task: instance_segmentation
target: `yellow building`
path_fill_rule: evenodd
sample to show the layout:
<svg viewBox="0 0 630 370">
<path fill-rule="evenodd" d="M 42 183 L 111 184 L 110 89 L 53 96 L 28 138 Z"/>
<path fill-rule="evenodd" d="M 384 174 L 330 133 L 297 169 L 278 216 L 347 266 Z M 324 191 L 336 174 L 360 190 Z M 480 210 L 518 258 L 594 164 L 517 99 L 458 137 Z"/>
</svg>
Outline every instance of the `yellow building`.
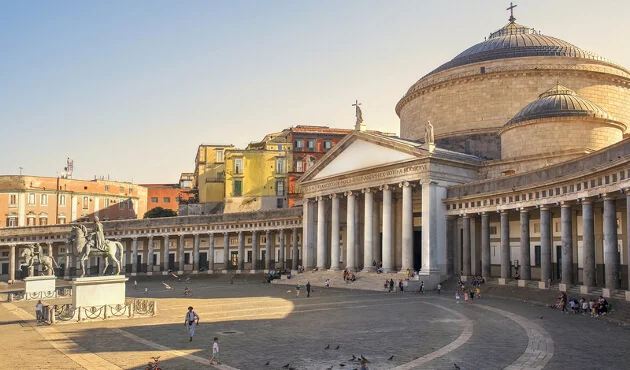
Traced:
<svg viewBox="0 0 630 370">
<path fill-rule="evenodd" d="M 211 145 L 203 144 L 198 147 L 197 154 L 195 160 L 195 165 L 194 180 L 196 181 L 195 188 L 198 193 L 198 201 L 201 203 L 220 203 L 224 201 L 225 191 L 224 175 L 225 171 L 225 151 L 235 148 L 233 145 Z"/>
<path fill-rule="evenodd" d="M 292 157 L 292 144 L 287 141 L 286 135 L 278 134 L 278 136 L 271 134 L 266 136 L 263 142 L 249 144 L 246 149 L 225 149 L 225 213 L 244 212 L 268 209 L 285 208 L 287 204 L 287 174 L 291 170 Z"/>
</svg>

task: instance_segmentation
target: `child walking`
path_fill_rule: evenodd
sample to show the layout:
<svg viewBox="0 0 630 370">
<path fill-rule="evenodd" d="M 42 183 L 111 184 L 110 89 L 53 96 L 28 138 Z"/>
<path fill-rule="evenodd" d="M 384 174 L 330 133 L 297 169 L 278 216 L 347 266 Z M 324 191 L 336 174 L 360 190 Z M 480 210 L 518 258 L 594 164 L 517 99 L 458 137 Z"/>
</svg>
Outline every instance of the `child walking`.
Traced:
<svg viewBox="0 0 630 370">
<path fill-rule="evenodd" d="M 221 362 L 219 360 L 219 352 L 218 337 L 214 337 L 214 341 L 212 349 L 212 357 L 210 363 L 211 364 L 213 364 L 216 358 L 216 362 L 217 364 L 221 364 Z"/>
<path fill-rule="evenodd" d="M 300 291 L 301 287 L 299 283 L 296 286 L 296 297 L 299 297 L 300 293 Z"/>
</svg>

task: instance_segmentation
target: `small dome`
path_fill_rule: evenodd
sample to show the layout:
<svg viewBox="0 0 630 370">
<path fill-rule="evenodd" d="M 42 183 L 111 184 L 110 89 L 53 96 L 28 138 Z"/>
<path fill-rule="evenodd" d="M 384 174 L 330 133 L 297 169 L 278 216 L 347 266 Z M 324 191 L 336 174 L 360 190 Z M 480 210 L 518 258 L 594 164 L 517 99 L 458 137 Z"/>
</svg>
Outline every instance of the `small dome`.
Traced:
<svg viewBox="0 0 630 370">
<path fill-rule="evenodd" d="M 605 112 L 601 107 L 577 95 L 575 91 L 559 84 L 539 95 L 539 98 L 526 106 L 517 113 L 511 120 L 506 123 L 504 128 L 520 122 L 543 118 L 564 117 L 572 116 L 575 117 L 594 117 L 611 120 L 615 120 L 614 117 Z"/>
<path fill-rule="evenodd" d="M 588 51 L 582 49 L 572 44 L 554 37 L 544 35 L 532 28 L 511 22 L 500 29 L 492 33 L 486 40 L 467 49 L 448 62 L 442 65 L 423 77 L 423 78 L 445 70 L 474 63 L 492 60 L 525 57 L 550 56 L 581 58 L 601 61 L 612 64 L 616 64 L 607 59 Z"/>
</svg>

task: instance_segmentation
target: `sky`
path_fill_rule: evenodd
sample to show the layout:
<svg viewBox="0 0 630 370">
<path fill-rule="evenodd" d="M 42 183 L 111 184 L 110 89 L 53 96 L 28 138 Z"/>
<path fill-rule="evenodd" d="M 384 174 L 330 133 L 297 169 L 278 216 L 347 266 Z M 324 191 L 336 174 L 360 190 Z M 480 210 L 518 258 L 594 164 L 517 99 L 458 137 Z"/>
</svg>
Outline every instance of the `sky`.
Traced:
<svg viewBox="0 0 630 370">
<path fill-rule="evenodd" d="M 399 133 L 399 121 L 393 107 L 415 81 L 507 23 L 509 2 L 500 0 L 468 1 L 279 0 L 133 1 L 32 1 L 5 0 L 0 5 L 0 175 L 22 174 L 56 177 L 63 170 L 67 156 L 74 160 L 74 178 L 92 179 L 96 176 L 138 183 L 177 183 L 181 172 L 194 172 L 194 160 L 198 144 L 233 144 L 240 147 L 293 125 L 323 125 L 339 128 L 354 128 L 354 102 L 357 98 L 362 104 L 363 118 L 369 129 Z M 604 1 L 578 0 L 516 0 L 516 21 L 630 67 L 630 26 L 626 18 L 630 11 L 630 0 Z"/>
</svg>

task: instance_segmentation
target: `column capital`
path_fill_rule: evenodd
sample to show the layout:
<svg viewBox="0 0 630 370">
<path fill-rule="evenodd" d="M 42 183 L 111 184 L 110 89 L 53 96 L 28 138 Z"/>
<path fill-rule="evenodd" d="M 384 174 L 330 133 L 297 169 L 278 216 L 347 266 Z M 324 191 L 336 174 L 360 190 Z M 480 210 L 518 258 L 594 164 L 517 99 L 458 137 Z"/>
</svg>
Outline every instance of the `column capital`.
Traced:
<svg viewBox="0 0 630 370">
<path fill-rule="evenodd" d="M 150 234 L 148 237 L 149 240 L 153 240 L 154 235 Z"/>
<path fill-rule="evenodd" d="M 50 247 L 51 247 L 53 243 L 51 242 L 46 242 L 47 246 Z"/>
<path fill-rule="evenodd" d="M 370 188 L 364 188 L 360 191 L 363 193 L 374 193 L 375 191 L 374 189 Z"/>
<path fill-rule="evenodd" d="M 356 195 L 352 192 L 354 191 L 347 191 L 343 193 L 345 194 L 344 195 L 348 197 Z"/>
<path fill-rule="evenodd" d="M 564 201 L 560 202 L 561 209 L 562 208 L 571 208 L 573 206 L 573 202 L 571 201 Z"/>
<path fill-rule="evenodd" d="M 547 204 L 540 204 L 542 205 L 538 205 L 538 207 L 542 212 L 542 210 L 547 211 L 549 211 L 552 206 Z"/>
<path fill-rule="evenodd" d="M 615 200 L 617 199 L 615 194 L 613 193 L 605 193 L 601 195 L 603 200 Z"/>
<path fill-rule="evenodd" d="M 531 207 L 521 207 L 519 210 L 520 213 L 529 213 L 531 211 Z"/>
<path fill-rule="evenodd" d="M 325 196 L 318 196 L 314 199 L 318 202 L 324 200 Z"/>
<path fill-rule="evenodd" d="M 340 197 L 337 193 L 332 193 L 334 194 L 330 194 L 328 197 L 331 199 L 336 199 Z"/>
<path fill-rule="evenodd" d="M 414 187 L 415 185 L 408 181 L 403 181 L 398 184 L 400 188 L 409 187 Z"/>
<path fill-rule="evenodd" d="M 271 232 L 271 230 L 265 230 L 266 235 L 269 235 Z"/>
<path fill-rule="evenodd" d="M 462 218 L 468 219 L 472 217 L 471 216 L 469 213 L 463 213 L 465 214 L 461 214 Z"/>
<path fill-rule="evenodd" d="M 578 201 L 582 204 L 594 204 L 595 202 L 595 200 L 590 198 L 585 198 L 581 199 L 578 199 Z"/>
<path fill-rule="evenodd" d="M 137 242 L 138 238 L 139 237 L 136 236 L 132 237 L 133 242 Z"/>
<path fill-rule="evenodd" d="M 303 200 L 303 204 L 305 204 L 310 203 L 308 202 L 313 200 L 311 198 L 304 197 Z"/>
<path fill-rule="evenodd" d="M 384 184 L 379 187 L 379 190 L 383 191 L 387 190 L 391 190 L 393 188 L 388 184 Z"/>
<path fill-rule="evenodd" d="M 510 210 L 511 209 L 501 209 L 497 211 L 498 213 L 503 214 L 508 214 Z"/>
</svg>

